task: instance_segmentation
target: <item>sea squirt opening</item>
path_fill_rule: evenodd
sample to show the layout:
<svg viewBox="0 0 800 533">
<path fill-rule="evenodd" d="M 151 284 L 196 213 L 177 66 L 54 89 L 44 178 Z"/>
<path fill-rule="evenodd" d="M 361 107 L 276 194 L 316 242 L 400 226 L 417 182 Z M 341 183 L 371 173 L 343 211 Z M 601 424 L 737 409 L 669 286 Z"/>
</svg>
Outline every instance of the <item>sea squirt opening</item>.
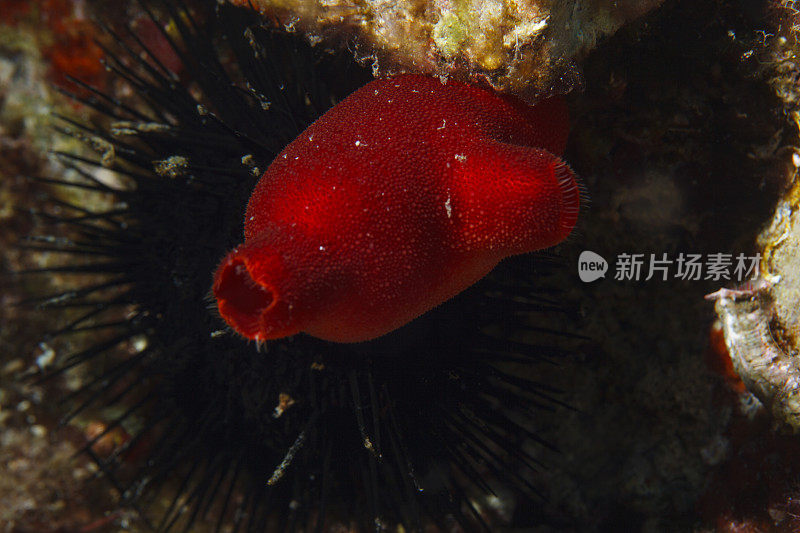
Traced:
<svg viewBox="0 0 800 533">
<path fill-rule="evenodd" d="M 231 252 L 223 261 L 216 273 L 213 289 L 220 313 L 229 325 L 242 335 L 251 340 L 265 340 L 268 332 L 278 333 L 273 335 L 273 339 L 286 335 L 284 328 L 290 320 L 290 316 L 278 316 L 287 314 L 280 303 L 279 295 L 274 286 L 269 283 L 265 275 L 265 262 L 262 257 L 251 258 L 251 250 L 247 247 L 239 247 Z"/>
</svg>

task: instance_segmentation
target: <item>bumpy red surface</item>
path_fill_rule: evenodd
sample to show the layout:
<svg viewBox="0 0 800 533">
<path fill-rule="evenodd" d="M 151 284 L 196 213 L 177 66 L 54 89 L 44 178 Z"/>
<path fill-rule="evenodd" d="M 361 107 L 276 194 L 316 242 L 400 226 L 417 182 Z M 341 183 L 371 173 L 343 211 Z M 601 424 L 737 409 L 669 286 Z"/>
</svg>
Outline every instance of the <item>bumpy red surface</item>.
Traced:
<svg viewBox="0 0 800 533">
<path fill-rule="evenodd" d="M 267 340 L 302 332 L 336 342 L 364 341 L 392 331 L 472 285 L 505 257 L 553 246 L 567 237 L 577 220 L 580 194 L 572 171 L 555 155 L 563 151 L 568 131 L 567 109 L 560 99 L 549 99 L 532 108 L 517 99 L 461 83 L 414 75 L 372 81 L 331 109 L 284 149 L 260 179 L 250 199 L 245 218 L 245 242 L 227 255 L 216 272 L 213 289 L 221 315 L 235 330 L 249 339 Z"/>
</svg>

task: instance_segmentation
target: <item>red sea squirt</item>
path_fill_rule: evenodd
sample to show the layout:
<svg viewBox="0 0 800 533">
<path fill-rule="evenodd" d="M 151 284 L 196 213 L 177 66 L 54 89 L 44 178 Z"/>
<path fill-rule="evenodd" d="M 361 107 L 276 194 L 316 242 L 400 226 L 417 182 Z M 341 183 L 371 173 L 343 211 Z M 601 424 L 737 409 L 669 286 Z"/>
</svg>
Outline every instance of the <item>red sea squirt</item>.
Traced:
<svg viewBox="0 0 800 533">
<path fill-rule="evenodd" d="M 246 210 L 244 242 L 225 257 L 216 271 L 213 288 L 221 315 L 231 327 L 248 339 L 260 341 L 301 333 L 336 342 L 363 342 L 394 330 L 474 284 L 506 257 L 552 246 L 566 238 L 576 223 L 581 199 L 573 171 L 557 156 L 564 148 L 568 131 L 567 111 L 562 99 L 548 99 L 532 107 L 517 99 L 463 83 L 416 75 L 406 75 L 371 81 L 323 115 L 278 155 L 255 187 Z"/>
</svg>

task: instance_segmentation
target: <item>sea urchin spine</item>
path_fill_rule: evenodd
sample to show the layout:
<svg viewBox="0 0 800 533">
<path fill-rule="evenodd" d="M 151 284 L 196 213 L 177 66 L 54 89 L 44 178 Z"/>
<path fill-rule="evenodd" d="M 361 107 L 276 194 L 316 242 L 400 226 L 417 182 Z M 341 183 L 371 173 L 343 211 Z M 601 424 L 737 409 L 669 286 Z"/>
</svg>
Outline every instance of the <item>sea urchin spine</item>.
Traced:
<svg viewBox="0 0 800 533">
<path fill-rule="evenodd" d="M 243 231 L 241 215 L 258 176 L 252 168 L 266 168 L 278 152 L 339 97 L 352 92 L 355 76 L 333 57 L 323 60 L 290 36 L 261 27 L 254 13 L 209 1 L 205 9 L 189 10 L 179 2 L 154 2 L 160 12 L 149 14 L 157 28 L 160 14 L 170 15 L 175 31 L 161 33 L 184 63 L 179 80 L 133 32 L 110 32 L 124 52 L 107 51 L 108 69 L 138 97 L 130 101 L 83 86 L 92 96 L 78 98 L 110 120 L 108 126 L 92 126 L 68 118 L 64 132 L 89 142 L 103 153 L 96 158 L 59 154 L 73 178 L 43 180 L 75 194 L 67 201 L 54 195 L 35 208 L 52 233 L 31 237 L 26 247 L 65 256 L 64 265 L 38 270 L 38 274 L 78 275 L 75 281 L 32 300 L 35 305 L 72 314 L 45 339 L 54 343 L 83 337 L 86 341 L 58 358 L 49 380 L 81 368 L 82 385 L 61 401 L 69 406 L 65 421 L 88 411 L 105 412 L 104 428 L 85 447 L 119 490 L 124 502 L 161 516 L 154 526 L 161 530 L 191 530 L 198 521 L 211 520 L 218 529 L 227 523 L 249 531 L 321 531 L 341 523 L 366 531 L 397 524 L 419 530 L 431 523 L 441 528 L 490 529 L 479 503 L 500 486 L 510 488 L 509 501 L 532 501 L 538 494 L 532 478 L 539 462 L 534 444 L 548 446 L 539 432 L 542 411 L 557 406 L 556 391 L 535 379 L 531 364 L 561 353 L 541 318 L 564 309 L 541 292 L 542 269 L 533 283 L 529 261 L 516 273 L 513 262 L 419 319 L 379 339 L 356 344 L 338 344 L 303 335 L 273 341 L 264 355 L 236 335 L 230 335 L 208 300 L 209 283 L 221 257 L 237 243 Z M 130 438 L 112 452 L 101 456 L 96 442 L 121 427 Z M 97 179 L 100 169 L 114 171 L 114 180 Z M 112 199 L 110 208 L 91 202 L 91 198 Z M 510 337 L 525 333 L 528 343 Z"/>
</svg>

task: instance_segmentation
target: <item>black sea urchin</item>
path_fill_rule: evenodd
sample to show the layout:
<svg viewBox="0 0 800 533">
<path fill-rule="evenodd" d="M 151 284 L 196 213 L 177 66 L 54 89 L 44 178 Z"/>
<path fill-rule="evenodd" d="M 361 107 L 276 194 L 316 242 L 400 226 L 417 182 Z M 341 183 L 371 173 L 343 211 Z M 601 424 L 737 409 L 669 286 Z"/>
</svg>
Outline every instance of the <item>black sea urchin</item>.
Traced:
<svg viewBox="0 0 800 533">
<path fill-rule="evenodd" d="M 527 377 L 526 366 L 559 353 L 546 329 L 541 344 L 510 340 L 510 332 L 533 332 L 531 314 L 559 308 L 513 267 L 532 267 L 526 258 L 504 265 L 487 280 L 405 327 L 375 341 L 353 345 L 331 344 L 304 335 L 269 343 L 265 353 L 225 330 L 207 297 L 216 261 L 241 238 L 244 206 L 258 174 L 291 138 L 367 75 L 337 57 L 323 57 L 291 35 L 265 28 L 252 12 L 212 2 L 191 9 L 176 1 L 143 6 L 153 22 L 168 15 L 172 29 L 159 34 L 182 61 L 181 73 L 171 72 L 135 31 L 106 29 L 121 51 L 105 50 L 109 70 L 136 94 L 134 101 L 124 101 L 77 82 L 91 97 L 73 97 L 99 112 L 100 126 L 64 119 L 64 132 L 87 141 L 103 156 L 95 160 L 68 153 L 59 154 L 73 179 L 52 179 L 54 194 L 36 209 L 62 236 L 31 236 L 25 247 L 64 255 L 64 264 L 37 272 L 78 275 L 73 285 L 30 302 L 71 317 L 48 335 L 55 339 L 83 337 L 84 347 L 62 358 L 51 378 L 77 367 L 85 370 L 84 384 L 68 398 L 71 417 L 97 406 L 116 413 L 86 448 L 129 504 L 144 508 L 172 493 L 152 523 L 158 530 L 190 529 L 202 519 L 247 530 L 322 530 L 335 523 L 363 530 L 379 530 L 399 524 L 415 530 L 434 523 L 444 530 L 489 528 L 483 503 L 496 486 L 508 488 L 508 498 L 527 501 L 537 496 L 529 477 L 538 464 L 529 443 L 545 444 L 537 433 L 537 414 L 558 404 L 552 389 Z M 97 453 L 94 446 L 104 435 L 123 427 L 132 437 L 108 454 Z M 101 181 L 97 171 L 111 168 L 115 179 Z M 110 200 L 111 208 L 98 208 L 98 199 Z"/>
</svg>

